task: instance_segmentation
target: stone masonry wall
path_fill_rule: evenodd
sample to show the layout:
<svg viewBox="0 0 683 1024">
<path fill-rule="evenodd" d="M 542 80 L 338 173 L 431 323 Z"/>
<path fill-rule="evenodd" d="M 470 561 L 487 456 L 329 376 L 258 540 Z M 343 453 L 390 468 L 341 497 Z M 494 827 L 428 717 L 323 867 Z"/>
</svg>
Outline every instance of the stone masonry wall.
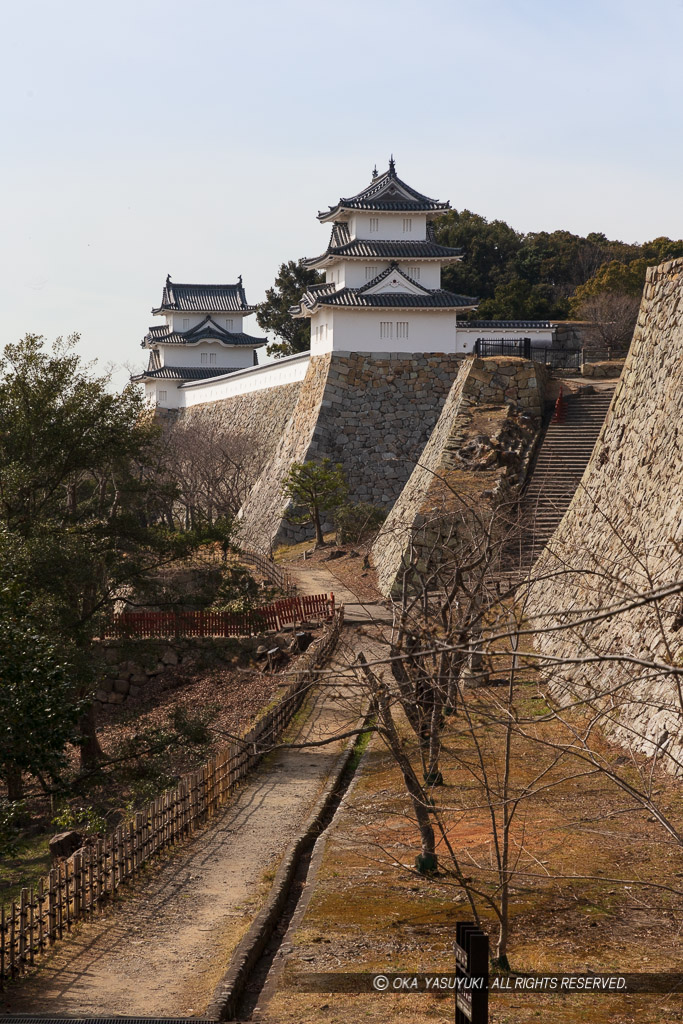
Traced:
<svg viewBox="0 0 683 1024">
<path fill-rule="evenodd" d="M 450 532 L 455 513 L 462 514 L 459 497 L 475 506 L 481 514 L 522 482 L 534 446 L 540 431 L 547 374 L 543 366 L 517 358 L 477 359 L 470 356 L 462 366 L 445 402 L 438 421 L 416 466 L 391 511 L 373 547 L 373 555 L 381 591 L 388 595 L 395 589 L 404 565 L 411 537 L 420 536 L 419 546 L 435 551 L 440 547 L 433 544 L 435 533 Z"/>
<path fill-rule="evenodd" d="M 562 623 L 561 611 L 606 609 L 683 578 L 683 260 L 679 259 L 649 270 L 634 337 L 612 404 L 584 477 L 563 520 L 534 571 L 528 612 L 552 626 Z M 619 655 L 681 665 L 683 661 L 683 609 L 680 594 L 655 604 L 643 604 L 573 630 L 541 634 L 538 643 L 543 654 L 560 659 L 602 655 L 615 660 L 557 667 L 549 679 L 552 685 L 596 700 L 607 712 L 606 724 L 621 738 L 648 753 L 665 738 L 668 752 L 683 757 L 683 711 L 675 680 L 670 673 L 644 672 L 636 664 L 618 660 Z"/>
<path fill-rule="evenodd" d="M 271 460 L 267 463 L 242 511 L 242 535 L 248 546 L 266 551 L 272 543 L 301 539 L 308 533 L 283 521 L 282 485 L 292 463 L 327 457 L 342 464 L 348 478 L 351 500 L 371 502 L 389 508 L 401 491 L 431 433 L 463 357 L 438 354 L 392 354 L 334 353 L 312 357 L 296 406 Z"/>
<path fill-rule="evenodd" d="M 252 479 L 256 480 L 267 462 L 272 456 L 296 405 L 302 382 L 294 382 L 266 390 L 236 396 L 226 399 L 179 410 L 174 414 L 190 424 L 209 421 L 223 429 L 226 436 L 243 434 L 255 439 L 251 462 L 248 468 Z"/>
</svg>

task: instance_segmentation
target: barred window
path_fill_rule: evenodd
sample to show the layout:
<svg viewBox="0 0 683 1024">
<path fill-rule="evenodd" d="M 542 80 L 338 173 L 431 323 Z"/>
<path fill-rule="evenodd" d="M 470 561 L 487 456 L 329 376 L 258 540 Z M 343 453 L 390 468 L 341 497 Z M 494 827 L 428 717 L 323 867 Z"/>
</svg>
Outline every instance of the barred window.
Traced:
<svg viewBox="0 0 683 1024">
<path fill-rule="evenodd" d="M 406 274 L 414 280 L 419 281 L 420 279 L 420 266 L 409 266 L 406 269 Z"/>
<path fill-rule="evenodd" d="M 183 330 L 188 330 L 189 328 L 189 318 L 184 318 L 182 321 L 183 326 Z"/>
<path fill-rule="evenodd" d="M 379 231 L 379 218 L 370 218 L 370 232 L 375 233 Z"/>
<path fill-rule="evenodd" d="M 231 332 L 233 331 L 233 326 L 234 322 L 233 319 L 226 319 L 225 324 L 226 322 L 226 329 Z"/>
<path fill-rule="evenodd" d="M 389 339 L 393 338 L 393 322 L 380 322 L 380 339 Z"/>
<path fill-rule="evenodd" d="M 210 353 L 209 356 L 209 364 L 211 365 L 215 365 L 216 363 L 216 354 L 214 353 Z"/>
<path fill-rule="evenodd" d="M 412 218 L 403 218 L 403 233 L 412 233 Z"/>
<path fill-rule="evenodd" d="M 396 335 L 397 339 L 408 339 L 408 322 L 396 322 Z"/>
<path fill-rule="evenodd" d="M 377 272 L 376 267 L 372 266 L 365 266 L 365 278 L 366 282 L 372 279 L 376 276 Z"/>
<path fill-rule="evenodd" d="M 159 390 L 158 393 L 158 400 L 161 401 L 166 401 L 167 399 L 167 391 L 165 390 Z"/>
</svg>

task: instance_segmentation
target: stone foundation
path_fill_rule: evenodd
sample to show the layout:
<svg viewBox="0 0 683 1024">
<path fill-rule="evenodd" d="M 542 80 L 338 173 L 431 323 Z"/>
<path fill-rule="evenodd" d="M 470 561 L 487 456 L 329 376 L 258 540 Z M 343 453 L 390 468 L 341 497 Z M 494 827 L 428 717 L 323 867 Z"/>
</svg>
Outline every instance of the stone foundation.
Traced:
<svg viewBox="0 0 683 1024">
<path fill-rule="evenodd" d="M 420 556 L 419 566 L 423 572 L 437 559 L 453 552 L 458 542 L 457 522 L 471 509 L 484 519 L 505 503 L 513 502 L 525 477 L 532 451 L 539 436 L 547 378 L 545 368 L 539 364 L 512 357 L 477 359 L 470 357 L 463 365 L 443 407 L 442 412 L 416 467 L 390 513 L 373 547 L 373 553 L 380 590 L 388 596 L 399 587 L 411 544 Z"/>
<path fill-rule="evenodd" d="M 267 551 L 271 544 L 302 539 L 311 533 L 284 521 L 282 487 L 292 463 L 329 458 L 342 464 L 348 479 L 351 500 L 370 502 L 389 509 L 402 490 L 430 436 L 463 358 L 457 355 L 334 353 L 312 357 L 294 410 L 271 460 L 267 463 L 242 510 L 242 536 L 247 546 Z"/>
<path fill-rule="evenodd" d="M 552 627 L 566 621 L 560 613 L 580 609 L 583 615 L 623 603 L 631 605 L 636 597 L 683 578 L 683 262 L 682 258 L 649 270 L 632 345 L 596 447 L 567 513 L 533 572 L 539 581 L 532 586 L 528 611 Z M 571 631 L 540 634 L 539 649 L 549 657 L 563 659 L 592 655 L 611 660 L 559 666 L 549 676 L 550 682 L 598 702 L 603 694 L 608 712 L 603 724 L 641 751 L 650 753 L 668 732 L 667 749 L 681 759 L 683 752 L 682 713 L 676 678 L 669 673 L 645 672 L 636 663 L 618 660 L 620 656 L 679 665 L 683 664 L 683 605 L 679 594 L 655 604 L 642 604 Z"/>
</svg>

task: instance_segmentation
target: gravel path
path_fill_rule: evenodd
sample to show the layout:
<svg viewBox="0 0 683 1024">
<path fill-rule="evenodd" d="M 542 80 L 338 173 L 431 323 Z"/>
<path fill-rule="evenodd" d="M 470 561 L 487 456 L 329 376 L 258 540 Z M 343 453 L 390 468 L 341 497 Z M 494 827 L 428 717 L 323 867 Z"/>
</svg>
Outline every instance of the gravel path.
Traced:
<svg viewBox="0 0 683 1024">
<path fill-rule="evenodd" d="M 149 873 L 116 907 L 79 928 L 78 933 L 56 946 L 33 977 L 24 979 L 0 998 L 3 1014 L 162 1016 L 202 1015 L 235 947 L 267 895 L 273 870 L 304 824 L 344 744 L 343 740 L 322 748 L 274 750 L 225 810 L 197 835 Z M 320 689 L 302 722 L 290 728 L 289 740 L 319 740 L 350 728 L 358 718 L 359 704 L 354 698 L 351 684 L 340 679 Z"/>
</svg>

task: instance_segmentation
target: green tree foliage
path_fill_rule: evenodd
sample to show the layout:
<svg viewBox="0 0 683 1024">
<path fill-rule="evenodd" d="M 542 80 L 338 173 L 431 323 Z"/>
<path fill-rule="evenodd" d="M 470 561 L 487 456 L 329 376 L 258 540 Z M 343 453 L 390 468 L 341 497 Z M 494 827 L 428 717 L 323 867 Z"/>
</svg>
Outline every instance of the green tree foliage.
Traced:
<svg viewBox="0 0 683 1024">
<path fill-rule="evenodd" d="M 306 319 L 293 319 L 289 313 L 290 307 L 296 304 L 309 286 L 323 280 L 323 275 L 307 268 L 302 259 L 297 262 L 291 260 L 281 265 L 273 287 L 266 290 L 266 300 L 258 306 L 256 316 L 259 326 L 263 329 L 275 333 L 282 341 L 268 345 L 267 352 L 281 357 L 310 350 L 310 321 Z"/>
<path fill-rule="evenodd" d="M 337 534 L 337 543 L 343 544 L 350 543 L 359 543 L 365 538 L 375 533 L 386 519 L 386 510 L 376 505 L 364 502 L 353 503 L 349 502 L 341 505 L 335 509 L 334 518 Z"/>
<path fill-rule="evenodd" d="M 341 463 L 333 464 L 329 458 L 324 458 L 321 462 L 293 463 L 283 487 L 283 493 L 291 503 L 291 508 L 286 512 L 286 517 L 289 521 L 303 525 L 313 524 L 315 531 L 315 547 L 325 544 L 322 529 L 321 513 L 337 508 L 345 503 L 348 491 L 348 487 Z"/>
<path fill-rule="evenodd" d="M 47 351 L 42 338 L 28 336 L 18 344 L 7 346 L 0 364 L 0 584 L 12 582 L 30 597 L 32 615 L 40 615 L 47 631 L 73 647 L 72 670 L 79 698 L 91 693 L 94 681 L 92 639 L 111 612 L 114 602 L 146 582 L 154 571 L 197 548 L 203 538 L 195 532 L 178 533 L 163 523 L 161 511 L 172 483 L 167 474 L 147 474 L 146 465 L 160 462 L 156 449 L 159 432 L 135 387 L 129 385 L 120 395 L 109 391 L 109 380 L 81 363 L 74 338 Z M 100 755 L 91 707 L 81 720 L 83 762 L 90 764 Z"/>
<path fill-rule="evenodd" d="M 663 237 L 638 245 L 608 239 L 604 234 L 593 232 L 584 237 L 565 231 L 519 233 L 501 220 L 488 221 L 482 216 L 465 210 L 449 212 L 435 222 L 436 239 L 442 244 L 464 248 L 464 258 L 460 263 L 444 268 L 442 279 L 444 287 L 459 293 L 479 297 L 479 310 L 470 316 L 475 319 L 563 319 L 578 315 L 576 310 L 585 297 L 603 289 L 605 273 L 609 282 L 617 272 L 605 269 L 613 265 L 633 268 L 625 273 L 630 288 L 642 289 L 646 267 L 683 254 L 683 240 L 676 241 Z M 589 293 L 580 290 L 589 283 Z"/>
<path fill-rule="evenodd" d="M 41 631 L 23 609 L 11 608 L 3 601 L 0 610 L 0 775 L 7 788 L 8 797 L 11 802 L 22 800 L 22 777 L 25 772 L 34 775 L 44 786 L 57 778 L 65 763 L 65 751 L 68 743 L 76 739 L 78 721 L 82 711 L 81 702 L 75 697 L 71 668 L 60 645 Z"/>
</svg>

